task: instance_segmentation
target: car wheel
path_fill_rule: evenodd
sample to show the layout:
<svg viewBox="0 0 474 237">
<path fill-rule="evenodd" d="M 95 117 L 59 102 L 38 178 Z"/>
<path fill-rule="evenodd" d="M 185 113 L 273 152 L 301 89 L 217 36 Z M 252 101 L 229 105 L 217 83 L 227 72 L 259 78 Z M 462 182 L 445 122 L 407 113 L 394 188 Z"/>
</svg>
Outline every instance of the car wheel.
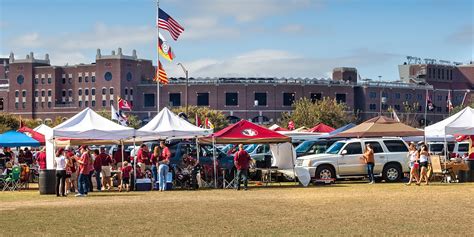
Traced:
<svg viewBox="0 0 474 237">
<path fill-rule="evenodd" d="M 317 168 L 316 171 L 315 175 L 316 179 L 335 179 L 336 177 L 334 169 L 332 167 L 325 165 Z"/>
<path fill-rule="evenodd" d="M 397 182 L 401 180 L 402 175 L 402 171 L 400 166 L 396 164 L 388 164 L 384 167 L 383 172 L 383 179 L 387 182 Z"/>
</svg>

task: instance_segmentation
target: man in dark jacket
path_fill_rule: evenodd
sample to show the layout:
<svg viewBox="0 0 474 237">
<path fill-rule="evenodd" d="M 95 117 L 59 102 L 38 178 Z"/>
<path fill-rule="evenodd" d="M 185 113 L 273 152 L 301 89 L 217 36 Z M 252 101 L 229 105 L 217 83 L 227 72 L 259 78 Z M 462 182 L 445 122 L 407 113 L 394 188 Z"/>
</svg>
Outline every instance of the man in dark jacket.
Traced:
<svg viewBox="0 0 474 237">
<path fill-rule="evenodd" d="M 243 145 L 244 144 L 239 144 L 239 151 L 235 153 L 234 162 L 234 164 L 237 170 L 237 182 L 236 186 L 237 190 L 240 190 L 240 187 L 241 179 L 243 179 L 244 185 L 244 190 L 247 190 L 248 182 L 248 174 L 249 164 L 251 160 L 250 155 L 244 150 Z"/>
</svg>

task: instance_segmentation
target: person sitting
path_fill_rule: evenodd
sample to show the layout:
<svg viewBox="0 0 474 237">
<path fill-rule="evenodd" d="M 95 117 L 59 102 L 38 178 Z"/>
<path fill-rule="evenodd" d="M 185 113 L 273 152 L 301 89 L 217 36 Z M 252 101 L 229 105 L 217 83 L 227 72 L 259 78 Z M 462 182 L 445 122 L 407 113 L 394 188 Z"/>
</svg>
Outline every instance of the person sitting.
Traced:
<svg viewBox="0 0 474 237">
<path fill-rule="evenodd" d="M 2 174 L 2 177 L 8 177 L 12 172 L 12 167 L 13 167 L 11 162 L 10 161 L 6 163 L 6 166 Z"/>
</svg>

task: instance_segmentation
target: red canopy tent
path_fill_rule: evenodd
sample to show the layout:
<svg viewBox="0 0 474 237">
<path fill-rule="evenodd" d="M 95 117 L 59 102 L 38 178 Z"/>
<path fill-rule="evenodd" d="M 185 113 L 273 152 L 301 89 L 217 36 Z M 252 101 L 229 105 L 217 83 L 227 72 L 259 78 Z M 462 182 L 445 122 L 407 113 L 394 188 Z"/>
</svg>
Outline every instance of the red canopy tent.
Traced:
<svg viewBox="0 0 474 237">
<path fill-rule="evenodd" d="M 39 144 L 41 145 L 45 145 L 45 136 L 42 134 L 38 132 L 37 132 L 30 128 L 25 126 L 24 126 L 19 129 L 16 131 L 24 133 L 30 136 L 34 139 L 41 143 Z"/>
<path fill-rule="evenodd" d="M 201 138 L 200 142 L 208 143 L 212 143 L 214 138 L 214 142 L 218 144 L 250 144 L 273 143 L 280 143 L 291 142 L 291 138 L 248 121 L 246 120 L 242 120 L 219 131 L 208 137 Z"/>
<path fill-rule="evenodd" d="M 308 130 L 308 132 L 323 133 L 329 133 L 335 130 L 335 128 L 329 126 L 323 123 L 318 123 L 317 125 L 312 128 Z"/>
</svg>

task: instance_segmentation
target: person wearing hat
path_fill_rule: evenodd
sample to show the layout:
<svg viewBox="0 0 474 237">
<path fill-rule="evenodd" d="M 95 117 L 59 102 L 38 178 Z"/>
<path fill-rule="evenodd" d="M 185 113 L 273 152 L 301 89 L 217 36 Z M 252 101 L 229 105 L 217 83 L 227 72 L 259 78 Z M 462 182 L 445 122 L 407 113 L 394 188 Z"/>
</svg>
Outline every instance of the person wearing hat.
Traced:
<svg viewBox="0 0 474 237">
<path fill-rule="evenodd" d="M 78 194 L 76 194 L 76 197 L 83 197 L 87 196 L 87 193 L 89 189 L 88 185 L 89 165 L 90 160 L 90 156 L 88 152 L 88 146 L 84 145 L 80 147 L 80 149 L 81 155 L 79 159 L 77 159 L 77 163 L 79 164 L 79 168 L 78 187 Z"/>
</svg>

